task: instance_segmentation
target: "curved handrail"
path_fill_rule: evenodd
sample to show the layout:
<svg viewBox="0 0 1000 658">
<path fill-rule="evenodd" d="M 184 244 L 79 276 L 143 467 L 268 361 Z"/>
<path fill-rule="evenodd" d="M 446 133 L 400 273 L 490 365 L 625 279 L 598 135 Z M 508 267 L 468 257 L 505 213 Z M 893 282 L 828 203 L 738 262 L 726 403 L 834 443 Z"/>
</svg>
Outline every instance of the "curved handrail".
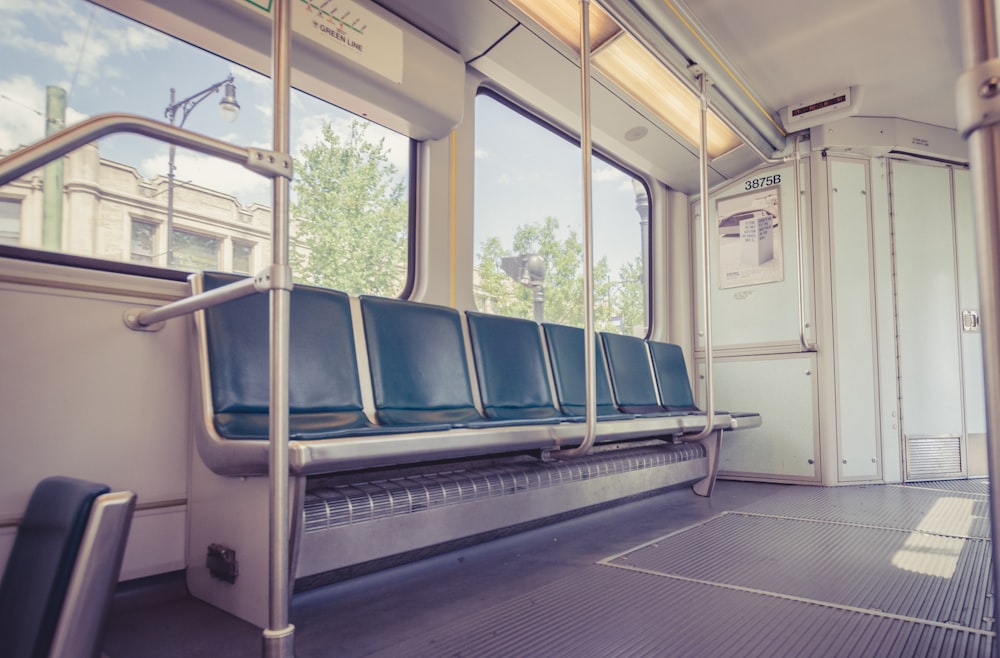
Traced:
<svg viewBox="0 0 1000 658">
<path fill-rule="evenodd" d="M 124 113 L 109 113 L 92 117 L 61 130 L 13 153 L 0 160 L 0 186 L 9 183 L 43 165 L 101 137 L 124 132 L 143 135 L 239 164 L 250 165 L 253 150 L 233 145 L 217 139 L 188 131 L 159 121 L 136 115 Z"/>
</svg>

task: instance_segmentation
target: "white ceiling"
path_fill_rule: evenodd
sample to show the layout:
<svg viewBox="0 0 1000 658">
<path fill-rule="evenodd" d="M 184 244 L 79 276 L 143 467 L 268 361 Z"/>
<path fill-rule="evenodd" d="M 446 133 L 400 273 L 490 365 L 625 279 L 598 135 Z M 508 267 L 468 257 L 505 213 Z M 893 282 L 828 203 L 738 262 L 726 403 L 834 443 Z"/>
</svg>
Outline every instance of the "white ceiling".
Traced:
<svg viewBox="0 0 1000 658">
<path fill-rule="evenodd" d="M 860 115 L 904 118 L 951 128 L 955 127 L 954 85 L 962 67 L 959 34 L 959 1 L 951 0 L 683 0 L 731 61 L 738 65 L 765 106 L 772 111 L 853 85 L 860 85 L 864 94 Z"/>
</svg>

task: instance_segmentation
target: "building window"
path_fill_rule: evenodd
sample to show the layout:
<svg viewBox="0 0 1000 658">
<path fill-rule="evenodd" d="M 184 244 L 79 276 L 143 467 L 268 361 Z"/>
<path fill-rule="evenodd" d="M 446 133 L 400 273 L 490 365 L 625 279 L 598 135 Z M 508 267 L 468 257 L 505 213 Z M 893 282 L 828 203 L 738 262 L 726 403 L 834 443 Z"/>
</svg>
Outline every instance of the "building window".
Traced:
<svg viewBox="0 0 1000 658">
<path fill-rule="evenodd" d="M 234 240 L 232 244 L 232 271 L 236 273 L 249 274 L 251 270 L 253 248 L 253 244 Z"/>
<path fill-rule="evenodd" d="M 221 240 L 215 237 L 175 229 L 173 244 L 173 265 L 179 268 L 198 271 L 203 270 L 215 270 L 219 268 L 219 256 Z"/>
<path fill-rule="evenodd" d="M 0 199 L 0 244 L 18 245 L 20 243 L 21 205 L 20 201 L 8 199 Z"/>
<path fill-rule="evenodd" d="M 584 325 L 581 153 L 578 144 L 491 94 L 480 93 L 476 101 L 474 242 L 476 250 L 474 290 L 478 308 L 487 312 L 579 326 Z M 647 333 L 648 229 L 648 192 L 643 182 L 611 162 L 595 155 L 592 166 L 594 251 L 594 317 L 597 330 L 642 336 Z"/>
<path fill-rule="evenodd" d="M 131 224 L 130 259 L 133 262 L 148 264 L 154 264 L 154 250 L 156 231 L 156 225 L 152 223 L 138 220 L 133 220 Z"/>
</svg>

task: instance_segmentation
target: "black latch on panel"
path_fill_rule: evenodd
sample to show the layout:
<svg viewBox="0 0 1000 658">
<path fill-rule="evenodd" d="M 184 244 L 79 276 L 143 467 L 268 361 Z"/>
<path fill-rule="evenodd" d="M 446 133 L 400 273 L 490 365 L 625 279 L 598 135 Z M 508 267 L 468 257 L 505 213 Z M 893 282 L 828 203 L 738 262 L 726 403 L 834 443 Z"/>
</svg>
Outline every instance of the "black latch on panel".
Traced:
<svg viewBox="0 0 1000 658">
<path fill-rule="evenodd" d="M 229 583 L 235 583 L 238 573 L 238 564 L 235 550 L 219 544 L 210 544 L 207 551 L 206 565 L 212 576 Z"/>
</svg>

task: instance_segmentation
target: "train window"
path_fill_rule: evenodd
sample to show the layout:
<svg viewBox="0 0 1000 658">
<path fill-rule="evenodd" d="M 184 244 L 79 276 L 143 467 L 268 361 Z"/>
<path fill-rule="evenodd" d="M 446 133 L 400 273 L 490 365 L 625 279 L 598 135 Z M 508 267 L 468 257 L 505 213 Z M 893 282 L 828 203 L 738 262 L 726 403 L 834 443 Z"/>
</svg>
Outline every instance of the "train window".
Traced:
<svg viewBox="0 0 1000 658">
<path fill-rule="evenodd" d="M 479 93 L 476 103 L 475 235 L 476 252 L 475 297 L 481 311 L 580 326 L 584 325 L 581 155 L 579 145 L 525 115 L 489 93 Z M 648 192 L 641 181 L 604 159 L 593 158 L 594 276 L 595 323 L 597 330 L 644 336 L 647 330 L 645 255 L 648 238 Z"/>
<path fill-rule="evenodd" d="M 270 181 L 241 167 L 135 135 L 114 135 L 89 145 L 0 189 L 0 243 L 184 270 L 210 268 L 250 273 L 270 262 L 272 188 Z M 268 148 L 272 139 L 272 85 L 264 76 L 83 0 L 65 0 L 58 3 L 0 3 L 0 56 L 6 64 L 0 76 L 0 155 L 11 152 L 64 125 L 106 112 L 126 112 L 146 116 L 240 145 Z M 409 272 L 408 239 L 411 140 L 315 97 L 292 90 L 291 137 L 296 174 L 292 184 L 291 261 L 297 280 L 359 293 L 394 295 L 403 292 Z"/>
</svg>

